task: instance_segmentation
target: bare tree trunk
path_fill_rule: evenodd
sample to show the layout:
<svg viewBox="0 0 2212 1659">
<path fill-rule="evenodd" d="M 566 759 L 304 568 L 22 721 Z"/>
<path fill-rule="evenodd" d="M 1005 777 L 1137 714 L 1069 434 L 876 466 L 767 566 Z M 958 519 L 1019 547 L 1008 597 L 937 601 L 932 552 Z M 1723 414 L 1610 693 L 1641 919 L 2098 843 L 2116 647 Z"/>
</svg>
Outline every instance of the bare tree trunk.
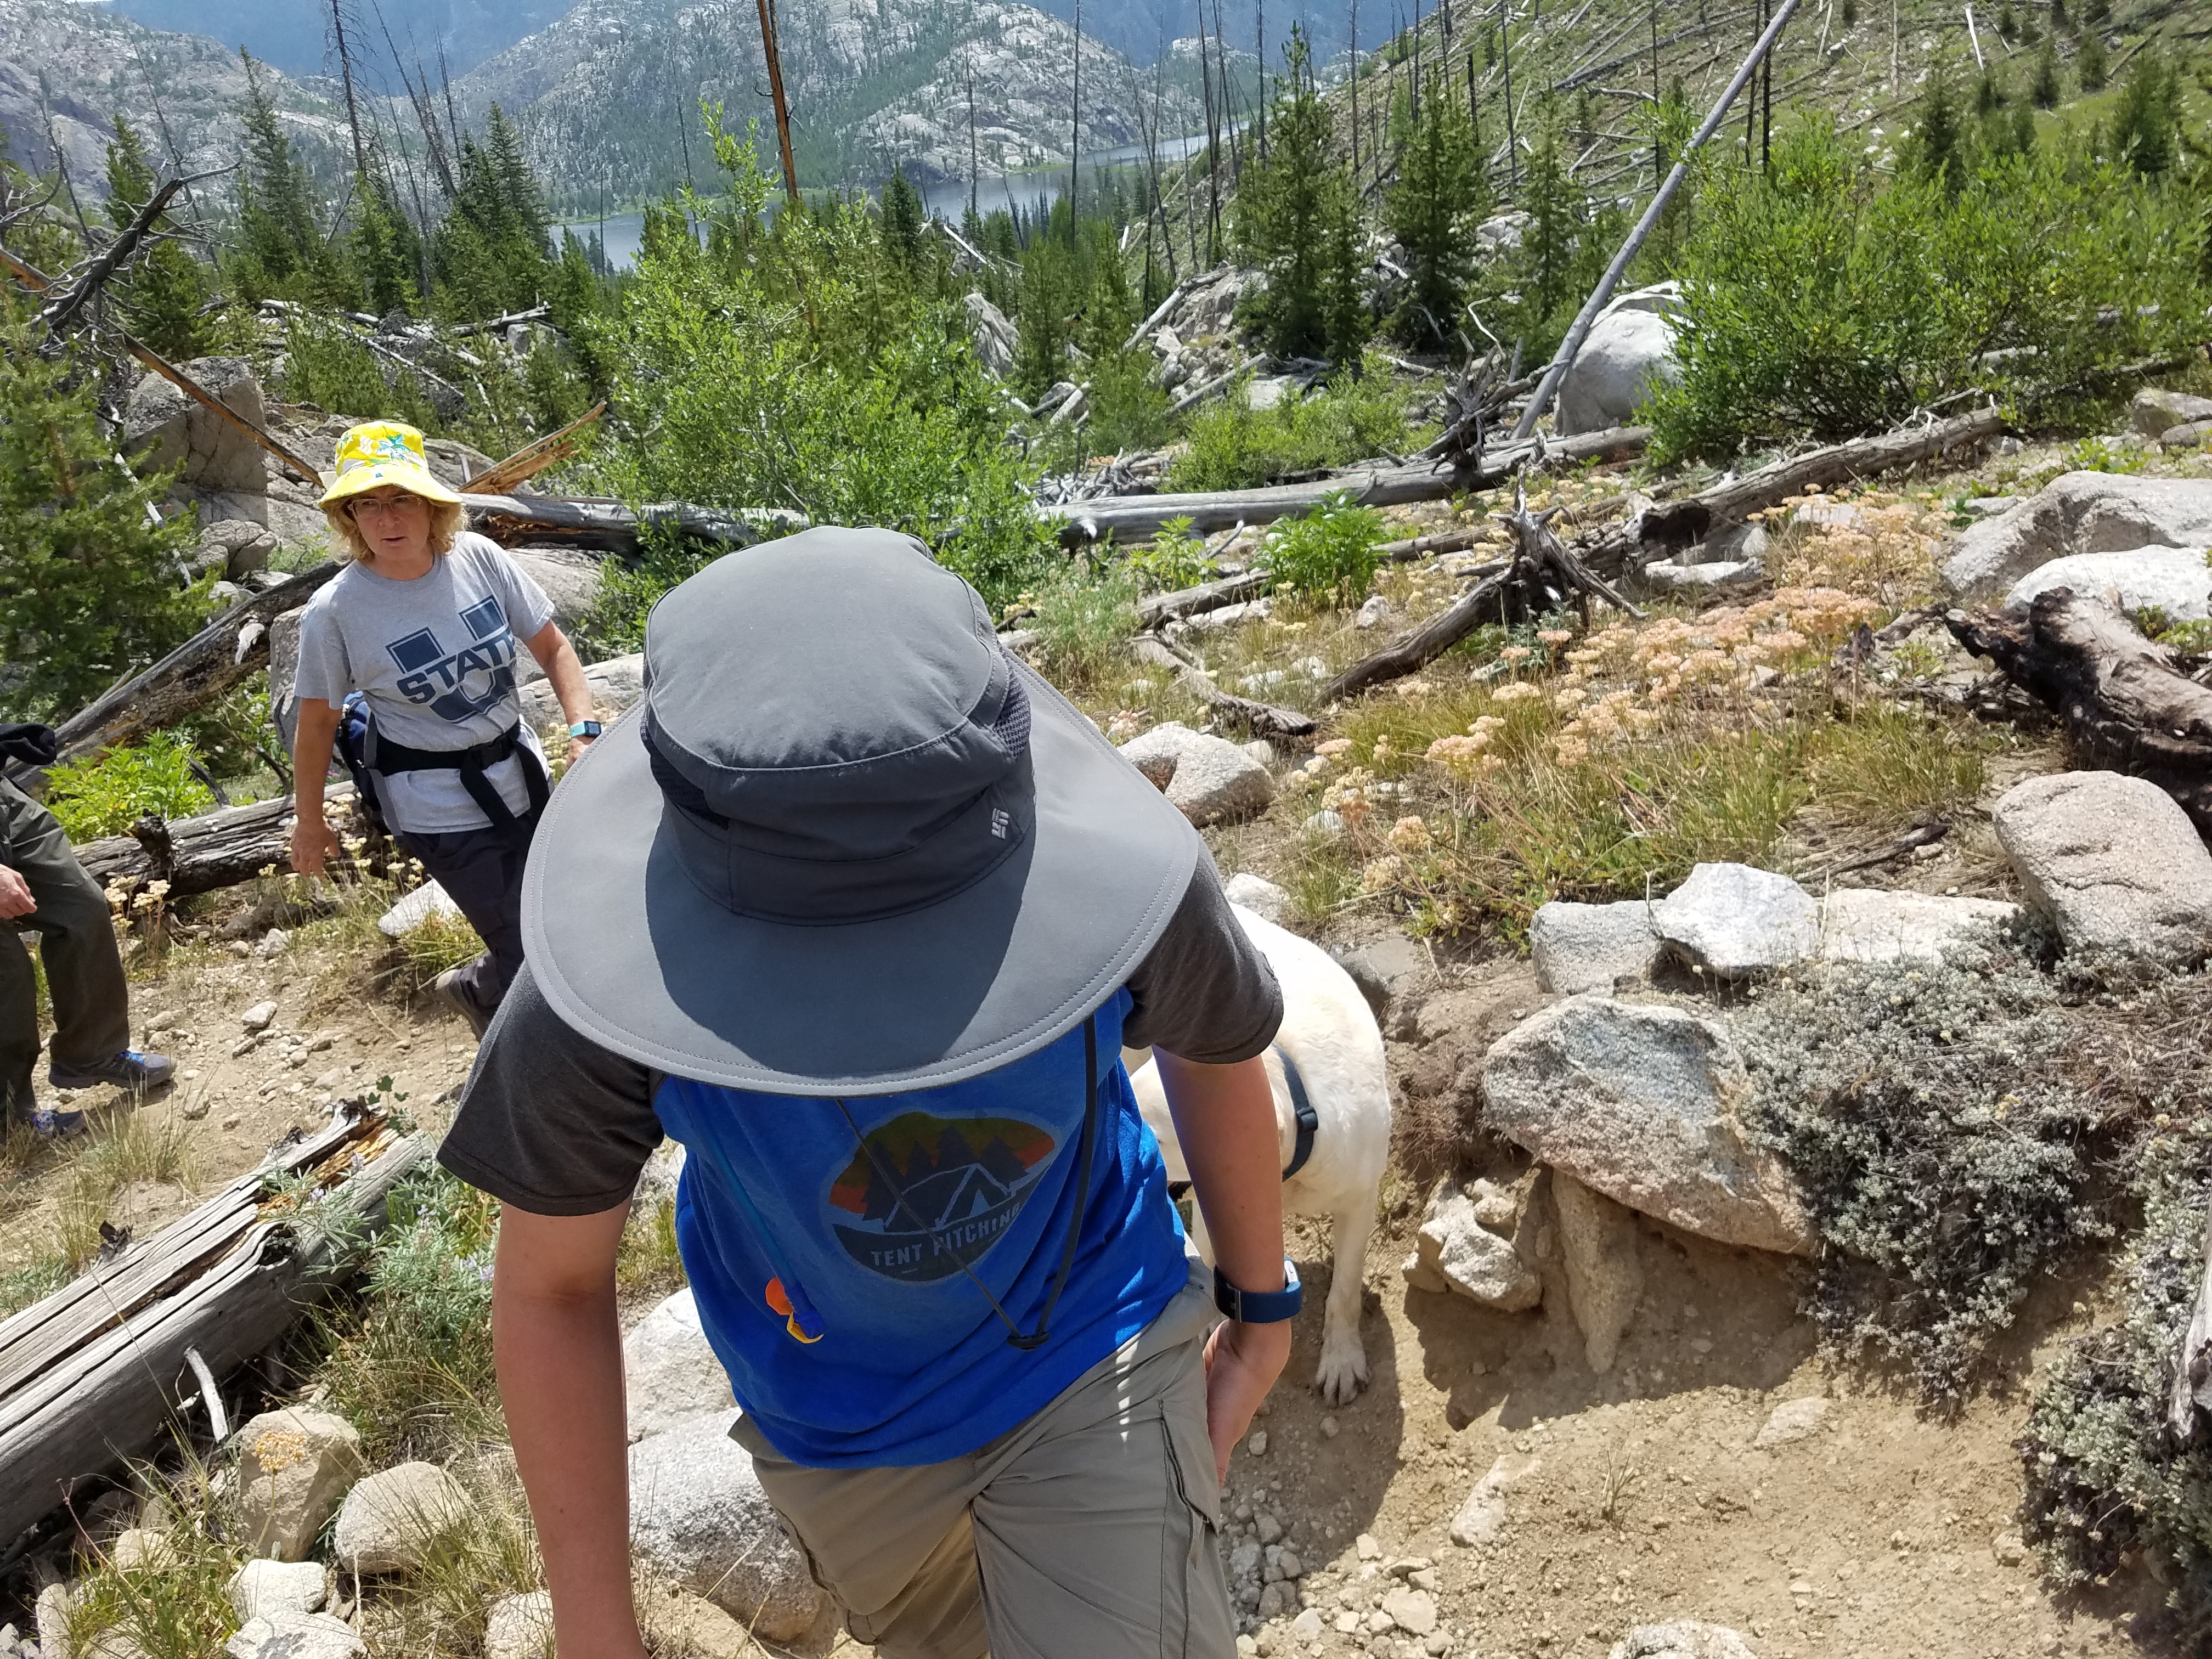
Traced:
<svg viewBox="0 0 2212 1659">
<path fill-rule="evenodd" d="M 1075 0 L 1073 27 L 1073 70 L 1069 191 L 1072 228 L 1079 214 L 1079 169 L 1080 151 L 1082 0 Z"/>
<path fill-rule="evenodd" d="M 368 173 L 366 149 L 361 129 L 360 117 L 343 15 L 342 0 L 331 0 L 331 7 L 336 49 L 338 58 L 357 175 L 365 178 Z"/>
<path fill-rule="evenodd" d="M 795 208 L 800 201 L 791 143 L 789 114 L 781 72 L 773 0 L 756 0 L 763 34 L 764 55 L 778 136 L 781 159 L 787 190 L 787 202 Z"/>
</svg>

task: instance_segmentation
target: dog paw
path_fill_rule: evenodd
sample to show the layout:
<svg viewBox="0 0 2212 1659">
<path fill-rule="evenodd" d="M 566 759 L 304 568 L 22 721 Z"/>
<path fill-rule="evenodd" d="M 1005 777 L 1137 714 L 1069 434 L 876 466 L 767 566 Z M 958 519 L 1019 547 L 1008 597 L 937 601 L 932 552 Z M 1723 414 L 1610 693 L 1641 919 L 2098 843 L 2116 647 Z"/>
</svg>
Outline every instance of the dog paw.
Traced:
<svg viewBox="0 0 2212 1659">
<path fill-rule="evenodd" d="M 1355 1337 L 1348 1340 L 1324 1340 L 1322 1356 L 1316 1371 L 1316 1387 L 1323 1402 L 1333 1407 L 1350 1404 L 1370 1380 L 1369 1364 L 1361 1345 Z"/>
</svg>

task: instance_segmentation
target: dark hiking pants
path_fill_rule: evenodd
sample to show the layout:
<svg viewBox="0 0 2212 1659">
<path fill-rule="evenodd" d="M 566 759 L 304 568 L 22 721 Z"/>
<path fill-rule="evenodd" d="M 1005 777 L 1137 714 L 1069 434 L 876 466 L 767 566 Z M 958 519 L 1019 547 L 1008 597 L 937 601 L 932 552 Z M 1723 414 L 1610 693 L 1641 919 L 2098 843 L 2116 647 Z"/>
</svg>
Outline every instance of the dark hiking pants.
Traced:
<svg viewBox="0 0 2212 1659">
<path fill-rule="evenodd" d="M 129 1046 L 128 991 L 108 903 L 103 891 L 82 869 L 58 821 L 49 811 L 5 781 L 0 781 L 0 856 L 26 879 L 37 908 L 29 915 L 0 925 L 0 930 L 37 934 L 54 1015 L 52 1061 L 65 1067 L 92 1067 L 106 1062 Z M 8 1115 L 27 1115 L 32 1106 L 33 1071 L 40 1051 L 35 981 L 26 938 L 0 947 L 0 1102 Z"/>
<path fill-rule="evenodd" d="M 395 837 L 461 910 L 484 943 L 486 952 L 463 970 L 464 994 L 488 1017 L 496 1010 L 524 961 L 520 913 L 523 877 L 534 815 L 520 835 L 491 828 L 439 833 L 400 833 Z"/>
</svg>

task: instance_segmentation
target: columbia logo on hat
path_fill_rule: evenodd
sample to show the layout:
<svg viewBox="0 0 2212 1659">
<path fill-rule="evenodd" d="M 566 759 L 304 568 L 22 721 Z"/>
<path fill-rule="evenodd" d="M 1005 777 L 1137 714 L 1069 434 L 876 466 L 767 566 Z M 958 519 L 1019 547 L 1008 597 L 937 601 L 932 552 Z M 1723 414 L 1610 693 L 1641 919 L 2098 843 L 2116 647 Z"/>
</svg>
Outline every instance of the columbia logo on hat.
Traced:
<svg viewBox="0 0 2212 1659">
<path fill-rule="evenodd" d="M 1011 822 L 1010 814 L 1004 809 L 994 808 L 991 817 L 992 834 L 996 838 L 1003 840 L 1006 837 Z"/>
</svg>

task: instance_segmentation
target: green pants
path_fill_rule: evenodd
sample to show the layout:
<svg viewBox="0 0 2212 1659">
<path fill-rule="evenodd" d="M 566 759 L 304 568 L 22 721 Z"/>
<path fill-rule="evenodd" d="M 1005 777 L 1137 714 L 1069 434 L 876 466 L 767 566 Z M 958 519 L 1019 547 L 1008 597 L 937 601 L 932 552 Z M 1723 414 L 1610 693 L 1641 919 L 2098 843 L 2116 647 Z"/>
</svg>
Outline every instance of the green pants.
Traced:
<svg viewBox="0 0 2212 1659">
<path fill-rule="evenodd" d="M 4 780 L 0 780 L 0 860 L 10 865 L 27 881 L 37 908 L 12 922 L 0 922 L 0 929 L 38 934 L 54 1015 L 53 1058 L 63 1066 L 90 1066 L 111 1059 L 129 1045 L 128 991 L 106 896 L 80 865 L 60 825 L 50 812 Z M 0 946 L 0 1103 L 8 1116 L 27 1115 L 32 1106 L 33 1071 L 40 1049 L 34 976 L 25 940 Z"/>
</svg>

